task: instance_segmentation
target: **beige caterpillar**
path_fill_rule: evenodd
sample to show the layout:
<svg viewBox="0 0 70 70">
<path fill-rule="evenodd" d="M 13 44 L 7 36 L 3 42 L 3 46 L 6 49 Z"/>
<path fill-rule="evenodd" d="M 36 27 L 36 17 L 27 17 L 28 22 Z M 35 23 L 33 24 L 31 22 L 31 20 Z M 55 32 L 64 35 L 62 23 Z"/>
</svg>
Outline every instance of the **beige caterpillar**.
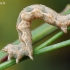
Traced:
<svg viewBox="0 0 70 70">
<path fill-rule="evenodd" d="M 11 44 L 8 45 L 3 49 L 2 50 L 8 53 L 8 60 L 9 60 L 14 56 L 16 59 L 16 63 L 18 63 L 21 58 L 25 56 L 29 56 L 32 60 L 33 59 L 32 54 L 33 54 L 32 41 L 31 30 L 30 29 L 31 21 L 37 18 L 42 19 L 46 22 L 50 24 L 58 27 L 65 33 L 67 33 L 67 28 L 70 24 L 70 14 L 68 15 L 61 15 L 56 12 L 48 7 L 45 6 L 40 4 L 34 4 L 36 5 L 32 5 L 25 8 L 21 11 L 18 18 L 16 27 L 18 32 L 20 43 L 19 45 L 15 45 Z"/>
</svg>

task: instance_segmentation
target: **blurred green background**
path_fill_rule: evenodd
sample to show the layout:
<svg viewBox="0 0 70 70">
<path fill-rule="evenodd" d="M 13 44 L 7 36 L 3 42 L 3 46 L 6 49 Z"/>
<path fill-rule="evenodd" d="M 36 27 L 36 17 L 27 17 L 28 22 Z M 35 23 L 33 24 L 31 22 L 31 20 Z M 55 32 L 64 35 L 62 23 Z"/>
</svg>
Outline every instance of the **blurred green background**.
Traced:
<svg viewBox="0 0 70 70">
<path fill-rule="evenodd" d="M 0 49 L 9 43 L 11 43 L 15 41 L 17 38 L 18 40 L 18 34 L 16 30 L 16 23 L 18 16 L 20 12 L 23 8 L 32 4 L 43 4 L 53 9 L 58 12 L 60 12 L 64 9 L 66 5 L 70 3 L 70 0 L 0 0 L 0 2 L 4 2 L 6 3 L 1 5 L 0 3 Z M 34 57 L 34 61 L 33 61 L 29 59 L 24 61 L 20 63 L 10 67 L 5 70 L 70 70 L 70 48 L 68 45 L 67 47 L 56 50 L 43 54 L 39 55 Z M 39 26 L 43 23 L 45 22 L 40 20 L 39 20 L 35 20 L 31 23 L 33 23 L 31 26 L 31 28 L 32 30 Z M 64 35 L 56 41 L 54 43 L 63 41 L 69 39 L 70 39 L 70 32 L 68 32 L 68 33 Z M 40 41 L 40 43 L 38 45 L 42 43 Z M 47 39 L 42 40 L 44 41 Z"/>
</svg>

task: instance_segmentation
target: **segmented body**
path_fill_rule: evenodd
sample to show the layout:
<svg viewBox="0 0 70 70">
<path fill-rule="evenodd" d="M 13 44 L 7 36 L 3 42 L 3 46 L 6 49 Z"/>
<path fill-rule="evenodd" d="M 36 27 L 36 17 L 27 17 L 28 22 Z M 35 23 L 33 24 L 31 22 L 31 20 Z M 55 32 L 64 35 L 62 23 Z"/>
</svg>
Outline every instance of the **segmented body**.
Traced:
<svg viewBox="0 0 70 70">
<path fill-rule="evenodd" d="M 21 11 L 18 18 L 16 27 L 17 29 L 20 42 L 20 44 L 18 45 L 11 45 L 11 44 L 6 46 L 3 50 L 3 51 L 7 51 L 9 55 L 8 58 L 9 61 L 10 59 L 10 58 L 14 56 L 16 59 L 16 63 L 18 63 L 18 62 L 24 55 L 28 56 L 32 59 L 33 59 L 32 54 L 33 54 L 32 43 L 32 39 L 30 27 L 31 23 L 31 21 L 37 18 L 40 19 L 42 19 L 46 22 L 50 24 L 58 27 L 61 28 L 62 31 L 66 33 L 67 33 L 67 28 L 70 24 L 70 15 L 63 16 L 57 13 L 53 10 L 43 5 L 39 4 L 37 5 L 32 5 L 25 8 Z M 15 46 L 15 50 L 14 48 Z M 9 50 L 10 48 L 10 52 Z"/>
</svg>

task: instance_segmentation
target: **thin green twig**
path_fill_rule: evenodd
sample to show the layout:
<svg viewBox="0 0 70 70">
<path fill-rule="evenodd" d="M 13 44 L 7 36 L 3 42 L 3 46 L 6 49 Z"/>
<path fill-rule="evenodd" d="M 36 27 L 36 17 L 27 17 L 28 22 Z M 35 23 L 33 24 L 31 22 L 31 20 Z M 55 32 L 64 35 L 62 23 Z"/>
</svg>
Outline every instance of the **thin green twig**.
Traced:
<svg viewBox="0 0 70 70">
<path fill-rule="evenodd" d="M 50 44 L 57 39 L 64 34 L 61 30 L 60 32 L 59 32 L 52 37 L 48 40 L 44 42 L 44 43 L 39 46 L 35 48 L 35 51 L 40 49 Z M 67 29 L 70 30 L 70 27 Z"/>
<path fill-rule="evenodd" d="M 60 43 L 49 46 L 43 48 L 35 51 L 34 49 L 34 55 L 35 55 L 47 52 L 60 48 L 70 45 L 70 40 L 66 40 L 68 41 L 64 41 Z M 5 69 L 10 66 L 15 64 L 16 63 L 15 59 L 11 59 L 10 61 L 5 62 L 1 64 L 0 65 L 0 69 Z"/>
<path fill-rule="evenodd" d="M 39 54 L 47 52 L 60 48 L 70 45 L 70 38 L 69 40 L 61 42 L 57 44 L 51 45 L 38 50 L 35 50 L 35 54 Z"/>
</svg>

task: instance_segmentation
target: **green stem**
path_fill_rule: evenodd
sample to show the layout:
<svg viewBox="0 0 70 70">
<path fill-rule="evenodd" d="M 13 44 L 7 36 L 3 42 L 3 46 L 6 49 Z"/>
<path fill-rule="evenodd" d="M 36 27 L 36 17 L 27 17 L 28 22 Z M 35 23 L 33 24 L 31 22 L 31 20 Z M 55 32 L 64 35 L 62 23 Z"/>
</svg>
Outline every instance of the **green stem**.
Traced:
<svg viewBox="0 0 70 70">
<path fill-rule="evenodd" d="M 40 49 L 50 44 L 57 39 L 64 34 L 61 30 L 60 32 L 59 32 L 52 37 L 48 40 L 44 42 L 44 43 L 39 46 L 35 48 L 35 51 Z M 70 27 L 67 29 L 70 30 Z"/>
<path fill-rule="evenodd" d="M 60 48 L 70 45 L 70 38 L 69 40 L 61 42 L 57 44 L 51 45 L 38 50 L 35 50 L 35 54 L 39 54 L 47 52 Z"/>
<path fill-rule="evenodd" d="M 38 50 L 34 50 L 34 53 L 35 55 L 47 52 L 60 48 L 70 45 L 70 40 L 69 40 L 56 44 L 49 46 L 43 48 Z M 15 64 L 15 62 L 16 64 L 15 59 L 12 59 L 8 61 L 1 64 L 0 65 L 0 69 L 5 69 L 10 66 Z"/>
<path fill-rule="evenodd" d="M 43 24 L 32 31 L 32 40 L 33 44 L 47 36 L 52 33 L 57 29 L 57 27 L 49 25 L 48 23 L 45 23 Z M 13 44 L 19 44 L 19 40 L 15 40 L 17 41 L 13 42 Z"/>
</svg>

